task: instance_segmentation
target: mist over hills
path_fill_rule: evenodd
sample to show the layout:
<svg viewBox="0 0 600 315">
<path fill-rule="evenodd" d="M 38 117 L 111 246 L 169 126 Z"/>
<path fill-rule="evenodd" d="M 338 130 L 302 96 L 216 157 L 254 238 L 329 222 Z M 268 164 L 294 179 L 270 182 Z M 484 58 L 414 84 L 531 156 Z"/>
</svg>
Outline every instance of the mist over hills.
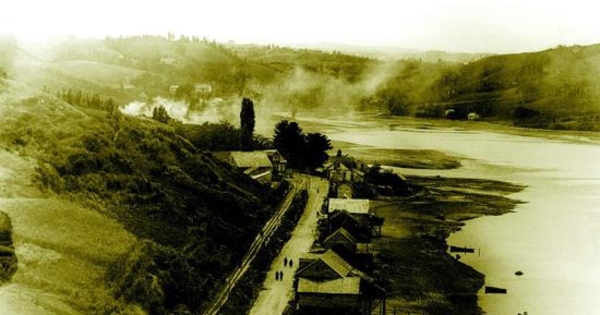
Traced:
<svg viewBox="0 0 600 315">
<path fill-rule="evenodd" d="M 211 100 L 218 99 L 222 118 L 231 120 L 235 117 L 227 108 L 238 104 L 242 96 L 252 97 L 267 112 L 295 112 L 307 110 L 332 113 L 341 109 L 378 110 L 389 114 L 436 118 L 445 118 L 445 112 L 450 109 L 458 113 L 456 119 L 466 119 L 468 113 L 473 112 L 484 120 L 509 121 L 524 126 L 559 129 L 598 130 L 597 124 L 586 120 L 598 113 L 599 80 L 597 75 L 599 54 L 598 45 L 559 47 L 539 52 L 500 55 L 468 54 L 397 49 L 392 47 L 365 47 L 324 43 L 310 47 L 300 48 L 272 45 L 237 45 L 233 43 L 222 44 L 203 38 L 182 36 L 178 39 L 170 36 L 140 36 L 99 40 L 70 38 L 42 49 L 20 48 L 13 52 L 13 66 L 2 66 L 6 74 L 36 87 L 54 91 L 68 88 L 111 97 L 123 105 L 135 100 L 151 100 L 158 96 L 188 103 L 192 111 L 201 112 Z M 208 86 L 210 90 L 200 97 L 192 91 L 197 84 Z"/>
</svg>

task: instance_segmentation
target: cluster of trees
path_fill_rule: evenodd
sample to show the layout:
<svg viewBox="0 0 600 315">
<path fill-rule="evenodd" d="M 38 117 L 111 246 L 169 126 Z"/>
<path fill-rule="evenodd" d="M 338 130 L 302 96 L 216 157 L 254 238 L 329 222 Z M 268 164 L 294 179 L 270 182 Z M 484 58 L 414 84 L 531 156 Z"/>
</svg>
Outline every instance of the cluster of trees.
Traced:
<svg viewBox="0 0 600 315">
<path fill-rule="evenodd" d="M 290 122 L 285 119 L 276 124 L 273 140 L 275 148 L 286 158 L 290 167 L 298 169 L 314 169 L 322 166 L 329 157 L 327 151 L 332 149 L 331 143 L 327 136 L 320 133 L 311 133 L 305 134 L 297 122 Z"/>
<path fill-rule="evenodd" d="M 102 98 L 99 94 L 95 94 L 91 95 L 80 90 L 74 92 L 70 89 L 62 89 L 56 93 L 57 97 L 66 102 L 72 105 L 96 109 L 109 111 L 113 109 L 116 105 L 116 104 L 113 98 Z"/>
<path fill-rule="evenodd" d="M 381 168 L 379 164 L 375 164 L 368 169 L 365 173 L 365 181 L 366 183 L 374 186 L 378 192 L 384 194 L 389 193 L 401 196 L 405 196 L 410 194 L 410 187 L 407 182 L 403 179 L 397 174 L 390 170 L 385 170 Z"/>
<path fill-rule="evenodd" d="M 156 106 L 158 107 L 154 107 L 152 114 L 152 119 L 165 124 L 168 124 L 172 119 L 168 114 L 168 113 L 164 106 Z"/>
</svg>

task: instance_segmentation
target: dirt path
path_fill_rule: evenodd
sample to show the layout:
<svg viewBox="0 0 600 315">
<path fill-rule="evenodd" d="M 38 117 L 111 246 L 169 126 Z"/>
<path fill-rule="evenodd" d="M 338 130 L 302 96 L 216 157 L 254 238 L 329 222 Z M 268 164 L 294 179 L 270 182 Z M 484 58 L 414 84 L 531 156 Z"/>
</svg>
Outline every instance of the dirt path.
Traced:
<svg viewBox="0 0 600 315">
<path fill-rule="evenodd" d="M 284 246 L 280 253 L 274 260 L 268 273 L 262 289 L 249 314 L 252 315 L 277 315 L 282 314 L 292 297 L 293 291 L 293 276 L 298 266 L 298 259 L 300 255 L 308 252 L 315 238 L 316 234 L 317 211 L 320 209 L 323 199 L 326 195 L 328 187 L 328 182 L 316 177 L 306 177 L 308 182 L 309 199 L 303 215 L 302 216 L 290 239 Z M 274 278 L 277 271 L 283 271 L 283 280 L 279 281 Z M 284 259 L 293 261 L 292 267 L 284 266 Z"/>
<path fill-rule="evenodd" d="M 302 188 L 307 184 L 304 178 L 300 178 L 292 183 L 290 190 L 288 194 L 273 217 L 264 225 L 262 232 L 255 239 L 250 248 L 242 260 L 240 267 L 235 270 L 219 293 L 214 303 L 203 315 L 216 315 L 227 300 L 231 291 L 242 277 L 245 273 L 258 253 L 263 244 L 268 241 L 278 226 L 280 225 L 283 215 L 290 206 L 294 197 L 300 188 Z"/>
</svg>

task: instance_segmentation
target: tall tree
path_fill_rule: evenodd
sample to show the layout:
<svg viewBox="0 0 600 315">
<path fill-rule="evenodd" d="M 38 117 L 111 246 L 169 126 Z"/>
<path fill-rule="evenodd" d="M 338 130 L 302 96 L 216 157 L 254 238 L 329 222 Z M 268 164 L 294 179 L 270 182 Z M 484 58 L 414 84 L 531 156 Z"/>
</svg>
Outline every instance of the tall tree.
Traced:
<svg viewBox="0 0 600 315">
<path fill-rule="evenodd" d="M 240 114 L 240 149 L 243 150 L 248 151 L 252 150 L 253 136 L 255 125 L 255 119 L 254 106 L 252 101 L 248 98 L 243 98 L 242 102 L 242 106 Z"/>
<path fill-rule="evenodd" d="M 303 155 L 303 151 L 305 143 L 305 137 L 299 125 L 295 122 L 289 122 L 286 120 L 282 120 L 275 125 L 274 142 L 275 147 L 287 160 L 290 167 L 304 167 Z"/>
<path fill-rule="evenodd" d="M 320 133 L 309 133 L 306 137 L 305 149 L 302 151 L 305 155 L 305 160 L 306 166 L 312 169 L 320 167 L 327 161 L 328 157 L 327 151 L 333 148 L 332 147 L 331 143 L 327 136 Z"/>
<path fill-rule="evenodd" d="M 312 169 L 321 167 L 328 158 L 327 150 L 332 148 L 330 140 L 324 135 L 320 133 L 314 133 L 304 134 L 300 126 L 295 122 L 290 122 L 283 120 L 275 125 L 274 142 L 274 147 L 287 159 L 289 167 L 301 169 L 308 168 Z"/>
</svg>

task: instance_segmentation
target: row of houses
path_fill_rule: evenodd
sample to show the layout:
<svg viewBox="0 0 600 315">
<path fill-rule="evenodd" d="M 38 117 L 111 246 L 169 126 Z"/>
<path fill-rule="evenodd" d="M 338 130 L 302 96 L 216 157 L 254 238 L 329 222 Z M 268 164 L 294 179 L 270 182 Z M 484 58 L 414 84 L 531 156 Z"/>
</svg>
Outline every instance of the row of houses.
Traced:
<svg viewBox="0 0 600 315">
<path fill-rule="evenodd" d="M 385 314 L 385 290 L 368 273 L 373 267 L 373 248 L 372 239 L 381 236 L 381 228 L 384 220 L 374 215 L 370 208 L 370 199 L 327 198 L 319 215 L 318 223 L 319 231 L 318 236 L 308 255 L 300 259 L 300 265 L 295 275 L 295 314 L 339 314 L 362 315 L 371 314 L 377 311 L 381 314 Z"/>
<path fill-rule="evenodd" d="M 339 154 L 332 162 L 317 170 L 329 181 L 331 190 L 328 194 L 336 197 L 325 199 L 322 207 L 318 214 L 318 235 L 309 253 L 299 259 L 299 267 L 294 276 L 294 314 L 326 315 L 369 315 L 375 312 L 385 314 L 386 296 L 385 291 L 369 273 L 373 269 L 374 255 L 373 238 L 381 237 L 384 219 L 374 215 L 370 206 L 370 200 L 353 198 L 353 185 L 365 182 L 365 172 L 369 167 L 364 163 L 347 159 Z M 251 177 L 260 181 L 268 181 L 280 178 L 287 170 L 287 161 L 277 150 L 262 150 L 260 151 L 233 151 L 213 152 L 214 156 L 239 169 Z"/>
</svg>

